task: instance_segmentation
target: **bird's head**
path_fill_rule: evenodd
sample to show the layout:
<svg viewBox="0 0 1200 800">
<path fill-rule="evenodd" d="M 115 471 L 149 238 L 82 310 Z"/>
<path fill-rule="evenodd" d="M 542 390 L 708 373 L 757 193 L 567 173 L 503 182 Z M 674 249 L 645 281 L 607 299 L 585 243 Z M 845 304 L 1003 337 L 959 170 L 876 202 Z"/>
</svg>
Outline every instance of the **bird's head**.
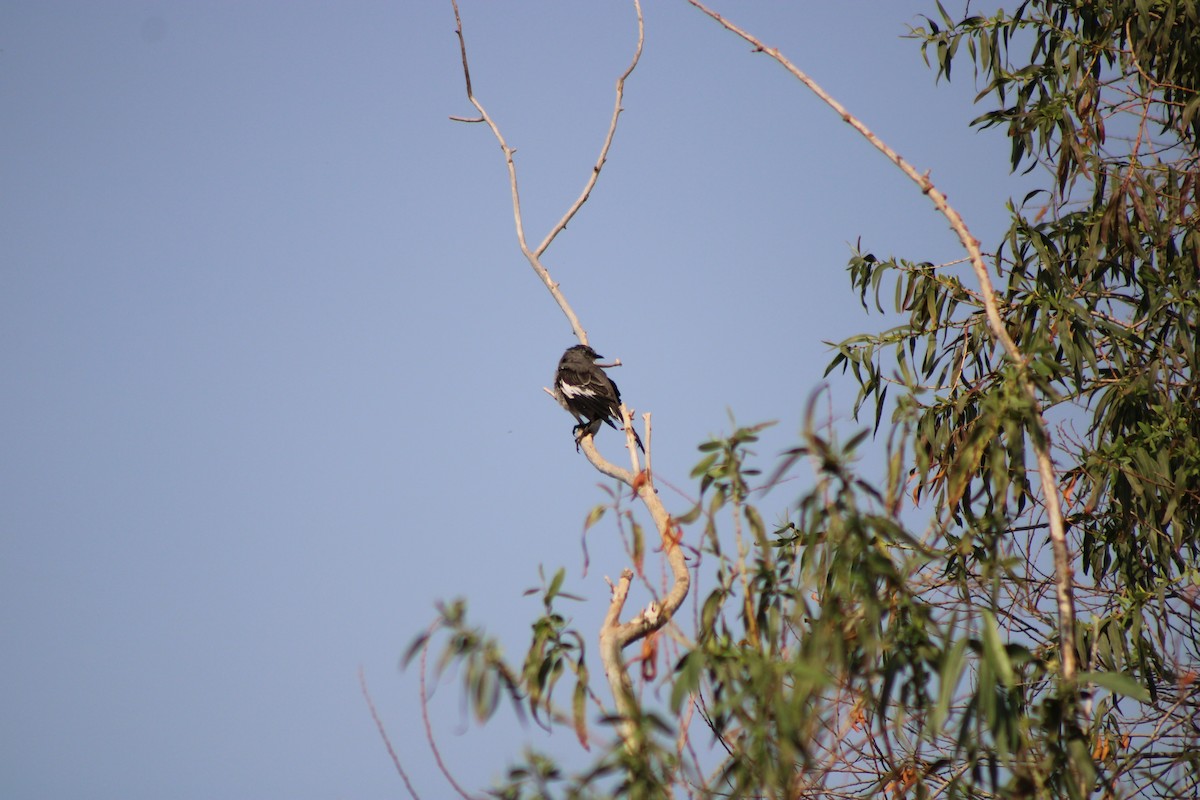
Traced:
<svg viewBox="0 0 1200 800">
<path fill-rule="evenodd" d="M 592 362 L 604 357 L 597 353 L 589 345 L 576 345 L 569 348 L 564 355 Z"/>
</svg>

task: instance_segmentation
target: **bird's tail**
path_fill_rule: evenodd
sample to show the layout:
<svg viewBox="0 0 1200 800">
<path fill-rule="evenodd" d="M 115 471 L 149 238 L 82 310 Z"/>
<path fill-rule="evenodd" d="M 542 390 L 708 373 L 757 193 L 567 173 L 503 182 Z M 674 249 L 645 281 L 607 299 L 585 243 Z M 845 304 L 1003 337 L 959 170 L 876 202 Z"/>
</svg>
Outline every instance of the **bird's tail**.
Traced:
<svg viewBox="0 0 1200 800">
<path fill-rule="evenodd" d="M 639 449 L 644 455 L 645 449 L 639 436 L 635 428 L 631 425 L 630 429 L 633 434 L 634 439 Z M 605 418 L 604 421 L 615 430 L 621 431 L 623 429 L 617 426 L 616 426 L 614 421 L 610 418 Z"/>
</svg>

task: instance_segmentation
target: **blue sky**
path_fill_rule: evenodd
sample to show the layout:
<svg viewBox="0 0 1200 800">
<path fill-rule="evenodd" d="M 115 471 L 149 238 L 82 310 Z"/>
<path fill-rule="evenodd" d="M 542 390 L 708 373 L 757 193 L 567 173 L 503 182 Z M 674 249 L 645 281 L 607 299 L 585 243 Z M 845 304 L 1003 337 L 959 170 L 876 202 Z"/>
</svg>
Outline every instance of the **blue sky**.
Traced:
<svg viewBox="0 0 1200 800">
<path fill-rule="evenodd" d="M 448 121 L 468 114 L 449 2 L 7 2 L 0 9 L 0 364 L 3 368 L 0 531 L 1 786 L 19 798 L 387 798 L 403 794 L 360 696 L 356 671 L 362 665 L 389 731 L 423 797 L 448 796 L 424 745 L 415 674 L 396 665 L 441 598 L 468 597 L 473 617 L 497 633 L 518 659 L 539 602 L 521 593 L 538 582 L 538 567 L 568 567 L 581 629 L 591 637 L 612 576 L 626 564 L 606 523 L 589 534 L 592 569 L 581 577 L 580 527 L 588 510 L 606 497 L 571 441 L 571 419 L 542 392 L 571 331 L 517 250 L 501 153 L 485 127 Z M 739 422 L 781 421 L 758 450 L 768 459 L 790 443 L 831 354 L 824 343 L 882 324 L 863 315 L 843 268 L 856 237 L 875 252 L 936 261 L 961 257 L 947 225 L 904 177 L 782 70 L 679 0 L 647 3 L 645 57 L 627 86 L 622 124 L 593 198 L 545 257 L 600 352 L 626 364 L 614 373 L 629 404 L 653 414 L 657 472 L 685 489 L 699 443 Z M 970 74 L 937 88 L 905 30 L 933 2 L 723 3 L 718 8 L 783 51 L 939 184 L 985 244 L 1005 226 L 1003 203 L 1016 189 L 1002 133 L 973 133 Z M 633 52 L 634 14 L 623 2 L 462 2 L 476 91 L 516 149 L 529 238 L 537 242 L 583 187 L 611 115 L 612 85 Z M 455 683 L 435 695 L 435 721 L 449 764 L 467 786 L 485 787 L 525 739 L 550 748 L 544 734 L 509 723 L 466 732 Z M 854 387 L 834 377 L 829 410 L 846 423 Z M 608 429 L 600 449 L 623 457 Z"/>
</svg>

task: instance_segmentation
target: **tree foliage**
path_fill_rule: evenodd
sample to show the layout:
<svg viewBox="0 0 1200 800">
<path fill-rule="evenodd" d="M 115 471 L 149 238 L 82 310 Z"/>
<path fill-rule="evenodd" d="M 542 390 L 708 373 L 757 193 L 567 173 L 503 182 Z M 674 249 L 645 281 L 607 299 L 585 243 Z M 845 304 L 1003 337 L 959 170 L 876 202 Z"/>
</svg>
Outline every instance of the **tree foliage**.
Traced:
<svg viewBox="0 0 1200 800">
<path fill-rule="evenodd" d="M 1200 508 L 1200 351 L 1197 347 L 1200 259 L 1200 196 L 1197 139 L 1200 132 L 1200 27 L 1196 3 L 1025 2 L 1014 12 L 954 20 L 944 11 L 913 32 L 940 75 L 947 78 L 964 45 L 983 87 L 979 100 L 995 104 L 974 123 L 1004 129 L 1012 142 L 1012 169 L 1043 171 L 1046 185 L 1010 207 L 1012 224 L 993 252 L 1006 327 L 1033 365 L 1042 406 L 1057 423 L 1053 438 L 1076 561 L 1075 599 L 1084 610 L 1073 644 L 1097 685 L 1071 736 L 1082 737 L 1084 747 L 1047 748 L 1118 796 L 1137 787 L 1167 796 L 1189 796 L 1198 786 L 1197 600 Z M 850 366 L 860 385 L 859 405 L 881 412 L 888 387 L 896 387 L 894 419 L 913 452 L 913 498 L 931 498 L 948 546 L 945 573 L 977 607 L 1007 609 L 1016 618 L 1007 628 L 1035 654 L 1052 655 L 1057 646 L 1050 620 L 1041 491 L 1026 470 L 1025 444 L 1033 433 L 1003 354 L 989 344 L 980 299 L 951 268 L 859 252 L 849 267 L 855 288 L 881 308 L 888 283 L 907 324 L 885 334 L 862 336 L 841 345 L 835 364 Z M 1142 697 L 1149 702 L 1120 701 L 1104 690 Z M 1030 729 L 1053 745 L 1053 729 Z"/>
<path fill-rule="evenodd" d="M 845 441 L 810 408 L 802 438 L 764 480 L 751 451 L 760 429 L 746 426 L 700 447 L 697 505 L 673 518 L 699 545 L 692 554 L 697 614 L 689 627 L 680 616 L 641 644 L 641 681 L 662 691 L 639 694 L 634 736 L 609 737 L 590 771 L 569 776 L 546 754 L 528 753 L 496 791 L 501 797 L 687 796 L 758 797 L 1195 797 L 1200 790 L 1200 119 L 1200 10 L 1194 2 L 1026 0 L 1015 11 L 954 17 L 941 6 L 911 33 L 939 78 L 949 79 L 966 52 L 987 109 L 973 124 L 1008 134 L 1013 169 L 1042 175 L 1043 187 L 1008 205 L 1012 224 L 990 252 L 1003 324 L 1028 361 L 1048 430 L 1040 425 L 1014 366 L 989 332 L 982 295 L 962 266 L 854 252 L 848 276 L 865 309 L 900 314 L 902 325 L 837 343 L 829 371 L 851 374 L 866 429 Z M 459 661 L 479 718 L 490 717 L 503 694 L 543 724 L 570 726 L 585 745 L 599 740 L 586 721 L 591 707 L 610 725 L 617 715 L 589 686 L 587 638 L 554 609 L 564 586 L 560 572 L 544 588 L 545 615 L 533 624 L 533 643 L 521 668 L 505 666 L 495 643 L 468 625 L 461 604 L 444 613 L 444 663 Z M 1045 504 L 1048 489 L 1063 496 L 1077 617 L 1072 641 L 1060 639 Z M 808 469 L 813 477 L 786 517 L 768 526 L 758 505 L 783 477 Z M 1051 447 L 1062 485 L 1041 486 L 1028 452 L 1034 443 Z M 858 453 L 879 446 L 888 468 L 877 481 L 857 474 Z M 1065 647 L 1074 649 L 1083 672 L 1065 678 L 1059 668 Z M 635 520 L 614 492 L 609 508 L 624 527 Z M 599 506 L 586 519 L 594 526 L 607 511 Z"/>
</svg>

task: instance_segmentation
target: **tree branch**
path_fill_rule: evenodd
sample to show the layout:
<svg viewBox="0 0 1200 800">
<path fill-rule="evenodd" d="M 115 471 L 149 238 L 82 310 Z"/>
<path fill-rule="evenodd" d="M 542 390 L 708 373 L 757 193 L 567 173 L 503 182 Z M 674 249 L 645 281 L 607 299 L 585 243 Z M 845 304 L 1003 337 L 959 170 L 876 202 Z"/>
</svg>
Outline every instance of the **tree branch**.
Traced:
<svg viewBox="0 0 1200 800">
<path fill-rule="evenodd" d="M 463 789 L 454 778 L 444 762 L 434 736 L 428 713 L 428 700 L 429 696 L 426 686 L 426 675 L 427 657 L 431 639 L 426 638 L 421 651 L 419 670 L 419 686 L 422 718 L 425 729 L 427 739 L 439 770 L 463 800 L 476 800 Z M 430 627 L 430 633 L 438 627 L 440 623 L 436 622 Z"/>
<path fill-rule="evenodd" d="M 629 472 L 606 461 L 595 448 L 593 435 L 582 437 L 581 446 L 587 458 L 598 471 L 632 488 L 649 513 L 659 533 L 662 547 L 672 572 L 673 584 L 665 597 L 657 604 L 652 602 L 640 613 L 628 622 L 620 623 L 620 617 L 633 575 L 631 570 L 625 568 L 619 581 L 614 585 L 609 610 L 602 625 L 599 638 L 601 659 L 622 721 L 618 729 L 628 751 L 635 751 L 640 745 L 635 721 L 640 714 L 629 676 L 620 656 L 624 648 L 665 626 L 673 617 L 686 598 L 690 585 L 690 575 L 673 519 L 665 509 L 648 474 Z M 622 416 L 627 428 L 632 424 L 626 407 L 622 406 Z M 636 464 L 637 457 L 630 433 L 628 445 Z"/>
<path fill-rule="evenodd" d="M 403 767 L 388 735 L 385 727 L 378 713 L 368 688 L 363 667 L 360 664 L 358 672 L 361 691 L 367 704 L 370 713 L 394 766 L 413 800 L 420 800 Z"/>
<path fill-rule="evenodd" d="M 634 750 L 639 746 L 636 721 L 640 713 L 629 676 L 620 656 L 624 648 L 666 625 L 685 599 L 690 585 L 690 576 L 673 521 L 660 500 L 648 472 L 640 469 L 629 411 L 624 405 L 621 409 L 631 460 L 631 470 L 622 469 L 604 459 L 595 448 L 593 434 L 585 434 L 579 444 L 591 464 L 600 472 L 628 486 L 640 499 L 653 520 L 674 577 L 673 585 L 659 605 L 652 603 L 629 622 L 621 623 L 620 618 L 633 573 L 627 568 L 613 588 L 613 598 L 600 632 L 601 657 L 621 721 L 618 731 L 627 749 Z M 466 122 L 481 121 L 487 125 L 501 147 L 508 170 L 517 238 L 521 251 L 566 316 L 579 342 L 587 344 L 586 333 L 562 292 L 540 259 L 550 245 L 588 200 L 607 158 L 622 109 L 624 84 L 639 63 L 644 41 L 644 24 L 640 0 L 633 0 L 638 26 L 637 45 L 631 63 L 617 80 L 613 113 L 599 156 L 580 195 L 534 250 L 529 247 L 524 231 L 513 148 L 508 145 L 500 130 L 473 91 L 461 18 L 456 0 L 452 0 L 462 61 L 467 97 L 479 115 L 479 119 L 453 118 Z"/>
<path fill-rule="evenodd" d="M 623 98 L 624 83 L 640 61 L 644 37 L 644 27 L 640 0 L 633 0 L 638 22 L 638 40 L 634 56 L 629 66 L 617 80 L 614 110 L 600 154 L 580 195 L 560 220 L 551 229 L 536 250 L 530 248 L 525 233 L 514 156 L 516 150 L 508 145 L 498 126 L 475 95 L 473 90 L 462 23 L 457 0 L 451 0 L 456 22 L 456 34 L 459 40 L 467 98 L 479 114 L 479 119 L 450 118 L 462 122 L 482 122 L 487 125 L 501 147 L 508 171 L 515 226 L 519 247 L 529 263 L 567 318 L 574 334 L 581 344 L 588 344 L 588 337 L 577 316 L 547 269 L 541 262 L 541 257 L 552 242 L 586 202 L 599 177 L 615 134 Z"/>
<path fill-rule="evenodd" d="M 624 84 L 639 63 L 644 43 L 644 23 L 639 0 L 634 0 L 638 24 L 638 37 L 635 53 L 629 66 L 619 77 L 616 83 L 614 107 L 609 127 L 598 158 L 580 195 L 559 221 L 550 230 L 543 241 L 534 251 L 534 257 L 540 257 L 556 237 L 566 226 L 588 199 L 604 165 L 616 131 L 619 117 L 622 111 Z"/>
<path fill-rule="evenodd" d="M 1076 675 L 1074 587 L 1073 568 L 1067 543 L 1055 468 L 1050 457 L 1051 439 L 1027 360 L 1008 332 L 999 311 L 995 291 L 979 248 L 980 242 L 973 237 L 962 218 L 930 180 L 927 173 L 920 173 L 806 74 L 789 61 L 778 49 L 765 46 L 761 41 L 696 0 L 687 0 L 690 4 L 777 62 L 815 94 L 919 186 L 949 223 L 968 254 L 971 266 L 981 287 L 986 316 L 993 336 L 1001 345 L 1017 371 L 1019 383 L 1031 406 L 1032 441 L 1043 491 L 1053 554 L 1059 623 L 1061 675 L 1067 685 L 1072 686 Z"/>
</svg>

